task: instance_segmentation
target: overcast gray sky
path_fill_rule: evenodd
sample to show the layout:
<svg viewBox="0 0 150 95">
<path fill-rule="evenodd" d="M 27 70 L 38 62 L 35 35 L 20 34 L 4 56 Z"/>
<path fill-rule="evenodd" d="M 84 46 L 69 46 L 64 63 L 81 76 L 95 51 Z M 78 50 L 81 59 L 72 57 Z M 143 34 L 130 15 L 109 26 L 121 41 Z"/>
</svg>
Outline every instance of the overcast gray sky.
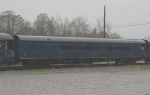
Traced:
<svg viewBox="0 0 150 95">
<path fill-rule="evenodd" d="M 112 25 L 111 32 L 116 32 L 122 36 L 124 38 L 142 39 L 146 36 L 150 36 L 150 9 L 150 0 L 0 0 L 0 13 L 5 11 L 8 10 L 13 10 L 17 15 L 20 14 L 23 18 L 28 20 L 29 21 L 33 22 L 40 13 L 44 13 L 48 14 L 49 17 L 54 17 L 58 15 L 59 15 L 63 18 L 68 17 L 70 20 L 76 17 L 83 16 L 87 18 L 89 23 L 93 26 L 96 24 L 96 18 L 101 17 L 99 18 L 103 18 L 104 12 L 104 4 L 106 7 L 106 20 L 108 20 L 111 24 Z"/>
</svg>

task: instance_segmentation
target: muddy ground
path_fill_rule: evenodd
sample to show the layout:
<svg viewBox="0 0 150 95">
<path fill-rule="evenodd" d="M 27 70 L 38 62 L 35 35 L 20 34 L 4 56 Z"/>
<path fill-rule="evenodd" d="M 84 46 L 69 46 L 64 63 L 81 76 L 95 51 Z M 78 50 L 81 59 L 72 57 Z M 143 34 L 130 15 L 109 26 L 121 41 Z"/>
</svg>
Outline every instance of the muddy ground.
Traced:
<svg viewBox="0 0 150 95">
<path fill-rule="evenodd" d="M 101 67 L 96 67 L 88 68 L 90 67 L 86 68 L 70 68 L 56 69 L 42 70 L 24 71 L 18 70 L 20 71 L 0 71 L 0 95 L 150 95 L 150 70 L 148 69 L 142 69 L 131 67 Z"/>
</svg>

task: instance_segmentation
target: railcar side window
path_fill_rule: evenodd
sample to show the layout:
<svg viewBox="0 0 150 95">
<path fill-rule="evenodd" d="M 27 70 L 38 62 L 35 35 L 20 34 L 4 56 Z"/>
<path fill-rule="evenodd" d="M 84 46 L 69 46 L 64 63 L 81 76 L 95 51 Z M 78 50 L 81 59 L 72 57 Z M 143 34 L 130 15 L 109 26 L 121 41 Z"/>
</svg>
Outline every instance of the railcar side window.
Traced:
<svg viewBox="0 0 150 95">
<path fill-rule="evenodd" d="M 71 50 L 71 46 L 69 45 L 63 45 L 62 48 L 62 50 Z"/>
<path fill-rule="evenodd" d="M 40 45 L 42 46 L 39 46 L 39 50 L 44 50 L 44 45 Z"/>
<path fill-rule="evenodd" d="M 93 47 L 91 46 L 84 46 L 84 49 L 87 50 L 93 50 Z"/>
<path fill-rule="evenodd" d="M 95 46 L 95 50 L 102 50 L 104 48 L 101 46 Z"/>
<path fill-rule="evenodd" d="M 74 46 L 74 50 L 82 50 L 82 46 Z"/>
<path fill-rule="evenodd" d="M 35 48 L 35 46 L 34 45 L 30 45 L 30 50 L 34 50 Z"/>
<path fill-rule="evenodd" d="M 124 45 L 123 50 L 130 50 L 130 47 L 129 46 L 125 46 Z"/>
<path fill-rule="evenodd" d="M 121 46 L 114 46 L 114 50 L 121 50 Z"/>
<path fill-rule="evenodd" d="M 108 50 L 112 50 L 112 46 L 105 46 L 105 49 Z"/>
</svg>

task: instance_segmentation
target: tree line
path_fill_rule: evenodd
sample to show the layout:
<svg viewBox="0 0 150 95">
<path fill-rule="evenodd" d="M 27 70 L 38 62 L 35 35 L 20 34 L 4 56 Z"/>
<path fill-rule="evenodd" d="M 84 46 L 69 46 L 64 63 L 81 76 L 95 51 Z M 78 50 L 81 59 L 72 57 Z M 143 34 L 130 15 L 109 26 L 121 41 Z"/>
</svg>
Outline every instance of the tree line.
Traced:
<svg viewBox="0 0 150 95">
<path fill-rule="evenodd" d="M 32 24 L 30 21 L 26 20 L 21 16 L 20 15 L 16 15 L 12 10 L 7 10 L 4 12 L 0 13 L 0 32 L 2 33 L 6 33 L 14 35 L 32 35 L 49 36 L 54 36 L 79 37 L 86 37 L 99 38 L 103 38 L 104 34 L 103 27 L 103 20 L 99 18 L 97 18 L 96 22 L 96 26 L 93 28 L 92 28 L 90 23 L 88 23 L 88 19 L 84 17 L 80 16 L 81 17 L 77 17 L 71 20 L 70 21 L 67 17 L 63 19 L 59 15 L 55 17 L 51 17 L 51 18 L 45 13 L 40 13 L 36 18 L 34 22 Z M 121 38 L 121 36 L 119 34 L 110 32 L 111 27 L 110 23 L 106 23 L 106 38 Z"/>
</svg>

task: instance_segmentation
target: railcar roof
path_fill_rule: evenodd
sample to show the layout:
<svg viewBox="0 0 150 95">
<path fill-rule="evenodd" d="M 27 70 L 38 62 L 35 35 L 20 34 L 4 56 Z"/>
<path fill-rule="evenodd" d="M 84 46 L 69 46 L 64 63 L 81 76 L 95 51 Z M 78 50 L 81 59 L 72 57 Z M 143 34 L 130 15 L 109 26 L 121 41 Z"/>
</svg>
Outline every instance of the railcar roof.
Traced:
<svg viewBox="0 0 150 95">
<path fill-rule="evenodd" d="M 0 40 L 13 40 L 13 37 L 11 35 L 4 33 L 0 33 Z"/>
<path fill-rule="evenodd" d="M 146 43 L 142 40 L 138 39 L 116 39 L 102 38 L 90 38 L 76 37 L 60 37 L 46 36 L 32 36 L 18 35 L 18 36 L 20 40 L 31 41 L 57 41 L 72 42 L 103 42 L 110 43 L 108 42 L 115 43 Z"/>
</svg>

